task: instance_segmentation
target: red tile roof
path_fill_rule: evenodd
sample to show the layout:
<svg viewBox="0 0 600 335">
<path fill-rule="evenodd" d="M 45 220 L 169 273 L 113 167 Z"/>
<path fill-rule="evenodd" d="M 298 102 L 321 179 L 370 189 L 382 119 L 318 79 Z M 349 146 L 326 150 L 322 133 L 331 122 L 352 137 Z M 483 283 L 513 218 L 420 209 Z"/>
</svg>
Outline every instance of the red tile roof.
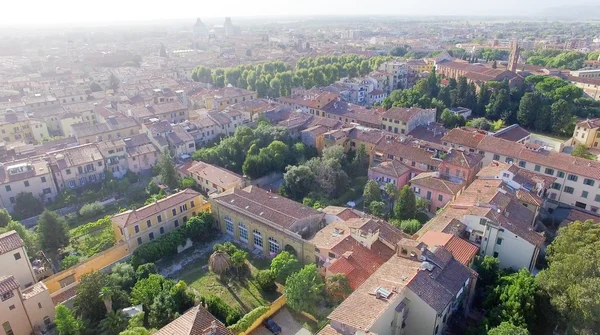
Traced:
<svg viewBox="0 0 600 335">
<path fill-rule="evenodd" d="M 465 265 L 471 264 L 472 259 L 476 256 L 479 249 L 477 246 L 465 240 L 454 235 L 452 235 L 449 241 L 445 244 L 445 248 L 451 253 L 456 260 Z"/>
<path fill-rule="evenodd" d="M 8 232 L 0 235 L 0 255 L 7 253 L 11 251 L 19 248 L 23 246 L 23 242 L 15 230 Z"/>
<path fill-rule="evenodd" d="M 0 276 L 0 295 L 17 289 L 20 287 L 19 283 L 15 280 L 14 276 L 10 275 L 11 276 Z"/>
<path fill-rule="evenodd" d="M 233 335 L 233 332 L 226 327 L 202 306 L 198 305 L 190 309 L 185 313 L 156 332 L 155 335 Z"/>
</svg>

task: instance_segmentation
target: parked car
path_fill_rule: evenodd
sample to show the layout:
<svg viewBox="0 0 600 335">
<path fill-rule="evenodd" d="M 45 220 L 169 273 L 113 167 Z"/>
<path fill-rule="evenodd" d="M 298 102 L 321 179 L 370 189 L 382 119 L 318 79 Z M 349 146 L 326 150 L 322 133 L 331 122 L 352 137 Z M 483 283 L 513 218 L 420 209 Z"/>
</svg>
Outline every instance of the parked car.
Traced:
<svg viewBox="0 0 600 335">
<path fill-rule="evenodd" d="M 268 319 L 264 320 L 263 324 L 269 331 L 275 335 L 279 335 L 281 332 L 281 328 L 276 322 L 271 319 Z"/>
</svg>

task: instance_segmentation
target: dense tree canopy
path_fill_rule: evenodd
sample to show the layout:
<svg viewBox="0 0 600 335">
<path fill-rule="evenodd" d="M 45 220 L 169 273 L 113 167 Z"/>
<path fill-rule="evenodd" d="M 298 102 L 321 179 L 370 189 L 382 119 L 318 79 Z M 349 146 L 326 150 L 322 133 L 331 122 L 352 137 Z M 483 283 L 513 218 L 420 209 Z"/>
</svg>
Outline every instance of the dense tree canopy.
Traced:
<svg viewBox="0 0 600 335">
<path fill-rule="evenodd" d="M 581 222 L 577 221 L 566 227 L 560 229 L 557 237 L 547 249 L 548 268 L 542 271 L 538 276 L 539 285 L 548 293 L 552 305 L 560 314 L 567 329 L 574 329 L 579 331 L 600 329 L 600 284 L 600 271 L 598 265 L 600 261 L 600 226 L 592 221 Z"/>
<path fill-rule="evenodd" d="M 289 307 L 297 311 L 305 311 L 310 313 L 314 313 L 323 298 L 323 289 L 324 287 L 323 280 L 317 269 L 315 264 L 305 265 L 300 271 L 291 274 L 287 279 L 284 290 L 287 298 L 287 302 Z"/>
<path fill-rule="evenodd" d="M 69 241 L 69 236 L 68 227 L 64 219 L 57 214 L 47 210 L 43 212 L 38 221 L 38 238 L 42 249 L 55 257 L 60 249 L 68 245 Z"/>
</svg>

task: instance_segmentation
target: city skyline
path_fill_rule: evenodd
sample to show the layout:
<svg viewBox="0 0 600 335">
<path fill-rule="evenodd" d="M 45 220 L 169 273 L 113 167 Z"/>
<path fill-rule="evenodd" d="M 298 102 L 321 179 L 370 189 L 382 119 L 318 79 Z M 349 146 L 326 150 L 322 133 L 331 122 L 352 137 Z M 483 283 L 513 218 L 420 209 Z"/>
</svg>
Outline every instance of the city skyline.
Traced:
<svg viewBox="0 0 600 335">
<path fill-rule="evenodd" d="M 384 0 L 373 0 L 366 9 L 358 0 L 343 1 L 335 0 L 324 2 L 313 0 L 283 4 L 274 0 L 264 0 L 252 2 L 233 0 L 226 3 L 213 3 L 208 5 L 196 2 L 179 1 L 165 8 L 161 6 L 155 8 L 137 0 L 124 2 L 108 0 L 91 10 L 75 0 L 60 0 L 53 2 L 35 0 L 28 2 L 14 2 L 4 5 L 5 9 L 0 14 L 0 22 L 5 25 L 58 24 L 126 22 L 160 20 L 176 20 L 197 17 L 205 18 L 236 17 L 332 16 L 386 15 L 391 16 L 532 16 L 545 15 L 545 10 L 565 6 L 589 6 L 595 3 L 585 0 L 575 3 L 564 0 L 534 0 L 525 2 L 517 0 L 507 0 L 500 7 L 492 3 L 468 0 L 449 2 L 435 0 L 425 3 L 389 3 Z M 183 12 L 180 8 L 187 8 Z"/>
</svg>

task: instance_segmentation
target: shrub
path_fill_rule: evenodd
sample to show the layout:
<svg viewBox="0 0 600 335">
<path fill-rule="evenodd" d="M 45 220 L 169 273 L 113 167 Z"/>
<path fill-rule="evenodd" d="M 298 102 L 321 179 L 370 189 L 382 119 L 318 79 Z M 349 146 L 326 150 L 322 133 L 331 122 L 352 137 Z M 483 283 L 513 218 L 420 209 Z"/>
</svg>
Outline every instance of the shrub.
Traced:
<svg viewBox="0 0 600 335">
<path fill-rule="evenodd" d="M 269 310 L 269 306 L 259 306 L 248 313 L 242 317 L 239 321 L 232 325 L 227 327 L 236 334 L 246 331 L 257 319 L 264 314 Z"/>
<path fill-rule="evenodd" d="M 274 292 L 276 289 L 275 281 L 275 277 L 274 273 L 270 270 L 262 270 L 257 273 L 257 274 L 255 278 L 256 283 L 261 290 L 265 292 Z"/>
<path fill-rule="evenodd" d="M 240 320 L 241 316 L 240 312 L 228 305 L 220 298 L 216 296 L 210 296 L 207 298 L 202 297 L 201 301 L 205 306 L 208 311 L 220 321 L 224 323 L 226 326 L 230 326 L 236 323 Z"/>
<path fill-rule="evenodd" d="M 81 257 L 76 255 L 67 255 L 61 262 L 61 270 L 64 270 L 69 268 L 75 265 L 80 262 Z"/>
<path fill-rule="evenodd" d="M 83 205 L 79 211 L 80 216 L 85 217 L 92 217 L 101 213 L 104 211 L 104 205 L 96 201 L 88 204 Z"/>
</svg>

